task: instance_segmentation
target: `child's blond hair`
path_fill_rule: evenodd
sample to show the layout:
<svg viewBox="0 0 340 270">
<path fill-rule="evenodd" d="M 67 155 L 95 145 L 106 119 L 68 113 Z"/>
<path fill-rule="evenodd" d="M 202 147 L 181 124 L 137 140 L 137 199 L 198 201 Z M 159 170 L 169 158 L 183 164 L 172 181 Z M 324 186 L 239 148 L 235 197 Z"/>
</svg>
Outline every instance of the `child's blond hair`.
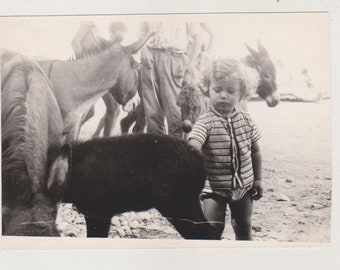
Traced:
<svg viewBox="0 0 340 270">
<path fill-rule="evenodd" d="M 237 60 L 226 58 L 218 58 L 209 62 L 207 68 L 203 72 L 203 86 L 207 89 L 209 95 L 209 89 L 211 80 L 213 79 L 218 81 L 223 80 L 227 81 L 231 78 L 238 79 L 240 82 L 240 100 L 245 100 L 252 96 L 255 92 L 257 88 L 259 76 L 255 71 L 248 67 L 243 63 Z"/>
</svg>

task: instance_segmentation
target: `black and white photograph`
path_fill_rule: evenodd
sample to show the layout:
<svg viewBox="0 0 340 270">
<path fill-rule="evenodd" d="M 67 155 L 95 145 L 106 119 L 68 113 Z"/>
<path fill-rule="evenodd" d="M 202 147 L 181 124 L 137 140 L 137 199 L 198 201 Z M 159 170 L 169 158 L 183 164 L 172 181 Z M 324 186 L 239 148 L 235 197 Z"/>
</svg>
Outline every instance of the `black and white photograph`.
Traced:
<svg viewBox="0 0 340 270">
<path fill-rule="evenodd" d="M 298 10 L 294 12 L 225 12 L 125 14 L 22 15 L 0 16 L 2 181 L 1 186 L 1 248 L 7 250 L 121 248 L 163 248 L 292 247 L 326 248 L 331 246 L 334 208 L 334 151 L 332 139 L 332 108 L 333 104 L 330 13 L 322 10 L 310 12 Z"/>
</svg>

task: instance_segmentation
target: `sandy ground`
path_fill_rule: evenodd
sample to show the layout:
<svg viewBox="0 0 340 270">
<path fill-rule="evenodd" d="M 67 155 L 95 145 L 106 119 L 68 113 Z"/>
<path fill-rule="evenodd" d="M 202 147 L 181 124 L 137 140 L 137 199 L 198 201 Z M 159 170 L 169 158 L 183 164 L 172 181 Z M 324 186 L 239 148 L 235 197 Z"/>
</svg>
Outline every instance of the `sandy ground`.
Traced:
<svg viewBox="0 0 340 270">
<path fill-rule="evenodd" d="M 332 184 L 331 163 L 331 118 L 330 111 L 332 103 L 328 100 L 323 100 L 318 103 L 302 103 L 282 102 L 277 108 L 268 108 L 264 102 L 249 102 L 249 110 L 260 127 L 262 131 L 261 147 L 263 159 L 263 173 L 264 195 L 262 199 L 254 203 L 253 224 L 253 232 L 255 241 L 308 242 L 321 242 L 326 243 L 330 241 L 331 206 L 331 188 Z M 146 212 L 137 213 L 131 212 L 113 217 L 110 236 L 114 238 L 174 239 L 181 238 L 172 226 L 153 209 Z M 70 204 L 65 204 L 60 207 L 57 221 L 61 236 L 86 237 L 86 229 L 83 217 L 72 209 Z M 81 139 L 88 139 L 93 133 L 100 118 L 104 112 L 103 102 L 98 102 L 96 106 L 96 113 L 94 118 L 84 125 L 81 134 Z M 234 234 L 230 225 L 230 217 L 228 211 L 226 221 L 227 225 L 223 236 L 224 240 L 234 240 Z M 119 125 L 115 129 L 115 133 L 120 134 Z"/>
</svg>

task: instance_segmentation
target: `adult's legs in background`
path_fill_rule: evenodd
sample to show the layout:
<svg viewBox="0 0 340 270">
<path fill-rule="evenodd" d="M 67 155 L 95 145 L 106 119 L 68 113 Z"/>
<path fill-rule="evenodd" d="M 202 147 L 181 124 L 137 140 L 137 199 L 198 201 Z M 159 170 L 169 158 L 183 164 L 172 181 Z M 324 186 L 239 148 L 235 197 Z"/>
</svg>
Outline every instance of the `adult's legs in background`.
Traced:
<svg viewBox="0 0 340 270">
<path fill-rule="evenodd" d="M 175 55 L 172 53 L 160 52 L 160 59 L 158 67 L 159 71 L 159 81 L 160 95 L 162 107 L 168 124 L 168 130 L 169 134 L 177 137 L 182 138 L 182 122 L 181 118 L 180 109 L 177 104 L 177 98 L 179 93 L 182 86 L 184 76 L 185 68 L 185 58 L 182 54 Z"/>
<path fill-rule="evenodd" d="M 164 114 L 162 109 L 162 105 L 160 99 L 160 92 L 164 89 L 160 89 L 158 77 L 163 75 L 158 74 L 159 55 L 160 51 L 148 48 L 144 48 L 150 52 L 148 54 L 142 61 L 141 73 L 142 93 L 143 104 L 145 113 L 145 117 L 147 129 L 147 133 L 152 133 L 163 134 L 165 130 L 164 121 Z"/>
</svg>

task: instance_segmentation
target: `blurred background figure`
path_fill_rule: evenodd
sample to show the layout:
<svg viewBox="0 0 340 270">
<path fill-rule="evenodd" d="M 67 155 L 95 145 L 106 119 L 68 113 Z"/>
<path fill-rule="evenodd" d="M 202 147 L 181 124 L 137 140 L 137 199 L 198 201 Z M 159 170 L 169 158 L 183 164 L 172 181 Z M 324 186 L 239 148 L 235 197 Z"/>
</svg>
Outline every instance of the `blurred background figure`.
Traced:
<svg viewBox="0 0 340 270">
<path fill-rule="evenodd" d="M 145 22 L 141 23 L 140 38 L 145 37 L 149 32 L 154 32 L 155 34 L 148 44 L 141 52 L 141 65 L 142 100 L 144 107 L 147 130 L 148 133 L 166 133 L 178 137 L 182 137 L 182 123 L 179 108 L 176 103 L 178 94 L 182 86 L 183 82 L 190 80 L 190 74 L 194 74 L 195 67 L 197 63 L 202 44 L 202 34 L 203 30 L 199 23 L 183 23 L 169 21 L 165 22 Z M 192 45 L 190 51 L 187 50 L 190 39 L 192 39 Z M 166 130 L 165 119 L 167 123 L 167 132 Z"/>
<path fill-rule="evenodd" d="M 303 68 L 301 72 L 301 73 L 303 76 L 305 80 L 305 84 L 304 86 L 308 88 L 313 88 L 313 86 L 311 82 L 311 78 L 308 73 L 308 69 L 304 68 Z"/>
</svg>

